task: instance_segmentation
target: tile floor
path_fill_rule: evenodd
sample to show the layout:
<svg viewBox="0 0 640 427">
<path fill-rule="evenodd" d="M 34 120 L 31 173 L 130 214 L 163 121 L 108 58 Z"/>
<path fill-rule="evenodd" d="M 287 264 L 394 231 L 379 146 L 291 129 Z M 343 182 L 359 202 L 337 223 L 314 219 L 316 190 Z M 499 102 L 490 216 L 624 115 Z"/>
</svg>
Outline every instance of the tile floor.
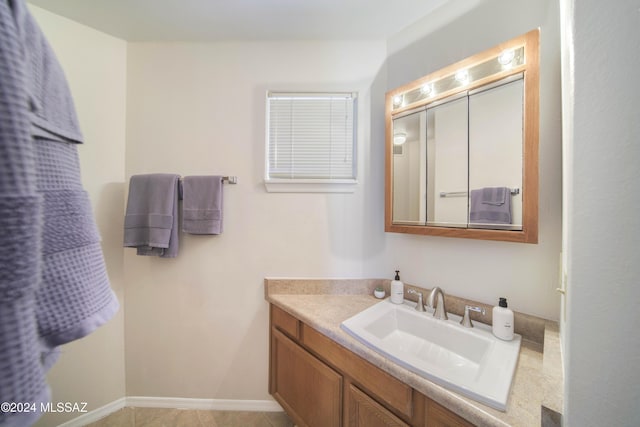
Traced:
<svg viewBox="0 0 640 427">
<path fill-rule="evenodd" d="M 293 427 L 293 423 L 284 412 L 257 412 L 190 410 L 178 409 L 146 408 L 134 408 L 126 407 L 102 419 L 88 425 L 88 427 Z"/>
</svg>

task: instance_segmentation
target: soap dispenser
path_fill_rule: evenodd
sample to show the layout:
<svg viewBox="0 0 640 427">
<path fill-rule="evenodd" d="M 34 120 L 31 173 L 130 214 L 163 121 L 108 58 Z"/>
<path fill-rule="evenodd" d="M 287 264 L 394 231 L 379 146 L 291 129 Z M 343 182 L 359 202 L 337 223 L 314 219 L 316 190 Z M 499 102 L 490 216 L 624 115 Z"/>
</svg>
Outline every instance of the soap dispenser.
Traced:
<svg viewBox="0 0 640 427">
<path fill-rule="evenodd" d="M 507 308 L 507 299 L 502 297 L 499 300 L 499 305 L 494 307 L 492 313 L 493 318 L 492 325 L 493 334 L 498 338 L 508 341 L 512 340 L 514 336 L 514 316 L 513 311 Z"/>
<path fill-rule="evenodd" d="M 391 302 L 397 304 L 402 304 L 404 300 L 404 287 L 403 283 L 400 279 L 399 274 L 399 270 L 395 270 L 396 274 L 394 279 L 391 283 L 391 287 L 390 298 Z"/>
</svg>

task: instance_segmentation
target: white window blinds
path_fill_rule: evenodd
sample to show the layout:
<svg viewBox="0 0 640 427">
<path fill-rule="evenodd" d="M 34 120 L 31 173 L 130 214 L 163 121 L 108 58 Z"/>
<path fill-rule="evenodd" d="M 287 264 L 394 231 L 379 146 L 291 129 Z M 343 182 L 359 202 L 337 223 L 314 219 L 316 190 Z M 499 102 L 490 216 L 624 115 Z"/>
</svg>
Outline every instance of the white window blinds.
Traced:
<svg viewBox="0 0 640 427">
<path fill-rule="evenodd" d="M 314 180 L 326 182 L 356 179 L 356 124 L 356 95 L 352 93 L 283 93 L 269 92 L 267 96 L 267 181 L 309 182 Z"/>
</svg>

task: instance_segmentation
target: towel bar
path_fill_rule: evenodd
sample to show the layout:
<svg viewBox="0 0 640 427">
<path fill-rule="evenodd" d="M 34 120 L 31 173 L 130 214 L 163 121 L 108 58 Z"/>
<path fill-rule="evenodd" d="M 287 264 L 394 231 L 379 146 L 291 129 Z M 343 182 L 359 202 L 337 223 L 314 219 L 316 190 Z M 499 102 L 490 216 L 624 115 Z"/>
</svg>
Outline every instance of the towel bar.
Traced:
<svg viewBox="0 0 640 427">
<path fill-rule="evenodd" d="M 222 179 L 223 183 L 226 182 L 230 184 L 237 184 L 237 176 L 223 176 Z"/>
<path fill-rule="evenodd" d="M 222 178 L 222 182 L 224 183 L 233 184 L 237 184 L 237 176 L 223 176 Z M 181 176 L 180 181 L 184 180 L 183 179 Z"/>
<path fill-rule="evenodd" d="M 447 192 L 443 191 L 439 193 L 440 198 L 441 197 L 450 197 L 461 196 L 465 196 L 469 193 L 466 191 L 461 191 Z M 516 195 L 520 193 L 520 189 L 518 188 L 514 188 L 510 190 L 511 195 Z"/>
</svg>

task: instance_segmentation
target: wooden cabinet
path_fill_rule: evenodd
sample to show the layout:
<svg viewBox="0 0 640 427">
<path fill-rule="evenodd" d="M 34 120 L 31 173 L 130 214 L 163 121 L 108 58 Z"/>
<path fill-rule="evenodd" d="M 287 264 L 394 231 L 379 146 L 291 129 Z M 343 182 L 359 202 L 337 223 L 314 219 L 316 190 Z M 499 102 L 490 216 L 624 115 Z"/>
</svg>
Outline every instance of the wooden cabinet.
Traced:
<svg viewBox="0 0 640 427">
<path fill-rule="evenodd" d="M 410 426 L 374 400 L 365 393 L 351 384 L 348 390 L 349 416 L 347 422 L 348 427 L 408 427 Z"/>
<path fill-rule="evenodd" d="M 365 360 L 351 352 L 307 325 L 302 324 L 302 340 L 303 346 L 342 373 L 349 383 L 357 384 L 361 390 L 365 390 L 371 396 L 396 413 L 401 418 L 411 420 L 414 412 L 413 397 L 413 392 L 412 388 Z M 345 405 L 345 411 L 349 406 Z"/>
<path fill-rule="evenodd" d="M 424 427 L 473 427 L 473 425 L 457 415 L 438 404 L 428 399 L 425 401 L 426 407 L 426 417 Z"/>
<path fill-rule="evenodd" d="M 269 391 L 299 427 L 406 427 L 410 426 L 431 427 L 473 427 L 470 423 L 416 391 L 407 385 L 363 359 L 274 305 L 270 307 L 270 358 Z"/>
<path fill-rule="evenodd" d="M 319 427 L 340 425 L 342 396 L 342 376 L 312 356 L 298 345 L 276 329 L 272 334 L 273 357 L 272 372 L 273 379 L 271 392 L 293 418 L 299 426 Z"/>
</svg>

